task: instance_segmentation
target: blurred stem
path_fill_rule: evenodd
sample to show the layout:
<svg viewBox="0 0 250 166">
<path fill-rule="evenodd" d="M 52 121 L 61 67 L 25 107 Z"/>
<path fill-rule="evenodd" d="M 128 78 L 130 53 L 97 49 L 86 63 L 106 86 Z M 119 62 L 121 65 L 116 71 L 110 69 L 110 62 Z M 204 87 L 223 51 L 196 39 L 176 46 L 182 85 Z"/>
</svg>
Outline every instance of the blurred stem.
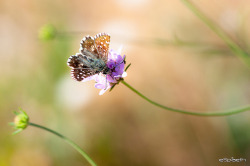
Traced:
<svg viewBox="0 0 250 166">
<path fill-rule="evenodd" d="M 240 47 L 237 43 L 233 41 L 225 31 L 224 31 L 210 19 L 190 1 L 188 0 L 181 0 L 194 14 L 198 17 L 214 32 L 223 40 L 224 40 L 229 47 L 232 51 L 233 52 L 249 67 L 250 67 L 250 61 L 249 54 L 241 48 Z"/>
<path fill-rule="evenodd" d="M 121 82 L 131 90 L 141 97 L 142 98 L 152 104 L 163 109 L 184 114 L 199 116 L 226 116 L 236 114 L 243 112 L 248 111 L 250 110 L 250 106 L 246 106 L 238 109 L 231 110 L 219 112 L 203 112 L 205 113 L 197 112 L 190 112 L 185 110 L 177 109 L 165 106 L 160 104 L 156 102 L 151 100 L 142 94 L 127 83 L 123 80 Z"/>
<path fill-rule="evenodd" d="M 91 166 L 97 166 L 97 164 L 86 154 L 87 153 L 83 151 L 79 146 L 69 139 L 57 132 L 43 126 L 41 126 L 37 124 L 31 123 L 30 121 L 29 125 L 32 126 L 45 130 L 56 135 L 61 138 L 66 142 L 69 144 L 76 150 L 89 162 Z"/>
</svg>

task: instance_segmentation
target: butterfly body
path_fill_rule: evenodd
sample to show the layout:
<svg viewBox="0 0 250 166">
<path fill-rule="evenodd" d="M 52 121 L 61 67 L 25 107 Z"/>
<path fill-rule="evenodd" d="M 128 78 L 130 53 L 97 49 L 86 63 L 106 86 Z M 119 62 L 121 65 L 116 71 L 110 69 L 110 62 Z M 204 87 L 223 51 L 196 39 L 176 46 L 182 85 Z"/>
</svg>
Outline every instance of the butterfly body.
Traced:
<svg viewBox="0 0 250 166">
<path fill-rule="evenodd" d="M 101 59 L 90 59 L 91 63 L 90 61 L 90 67 L 96 72 L 94 73 L 98 73 L 102 72 L 104 74 L 108 74 L 106 73 L 110 70 L 109 69 L 106 65 L 106 63 Z"/>
<path fill-rule="evenodd" d="M 67 62 L 68 66 L 72 68 L 71 72 L 72 76 L 75 80 L 80 81 L 84 80 L 86 78 L 99 73 L 106 74 L 110 73 L 110 69 L 107 66 L 107 65 L 110 37 L 108 34 L 104 33 L 99 33 L 101 34 L 97 34 L 94 38 L 89 36 L 84 37 L 81 42 L 80 45 L 80 52 L 75 55 L 70 56 Z"/>
</svg>

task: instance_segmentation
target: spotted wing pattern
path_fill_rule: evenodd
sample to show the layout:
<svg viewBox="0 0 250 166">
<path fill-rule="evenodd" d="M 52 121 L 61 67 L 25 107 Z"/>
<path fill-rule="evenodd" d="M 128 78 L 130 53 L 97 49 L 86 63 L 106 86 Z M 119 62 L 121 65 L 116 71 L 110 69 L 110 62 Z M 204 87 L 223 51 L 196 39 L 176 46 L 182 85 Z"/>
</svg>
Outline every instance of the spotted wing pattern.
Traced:
<svg viewBox="0 0 250 166">
<path fill-rule="evenodd" d="M 79 51 L 84 55 L 89 56 L 92 58 L 99 58 L 97 49 L 96 48 L 94 44 L 94 38 L 90 36 L 87 36 L 83 38 L 80 43 L 80 47 Z"/>
<path fill-rule="evenodd" d="M 76 68 L 83 67 L 83 61 L 82 63 L 81 58 L 85 58 L 84 57 L 82 54 L 78 53 L 75 55 L 70 56 L 67 62 L 68 66 L 72 68 Z"/>
<path fill-rule="evenodd" d="M 94 44 L 97 50 L 99 57 L 100 58 L 106 63 L 108 59 L 109 47 L 110 39 L 110 35 L 106 33 L 100 33 L 96 35 L 94 39 Z"/>
<path fill-rule="evenodd" d="M 77 55 L 73 55 L 69 57 L 68 62 L 67 61 L 68 66 L 72 68 L 71 73 L 72 78 L 78 81 L 81 81 L 90 76 L 94 75 L 94 73 L 92 69 L 85 65 L 83 59 L 84 59 L 87 57 L 83 55 L 80 53 L 75 54 Z"/>
<path fill-rule="evenodd" d="M 93 73 L 91 69 L 85 68 L 74 68 L 71 70 L 71 74 L 72 78 L 78 81 L 82 81 L 86 78 L 93 75 Z"/>
</svg>

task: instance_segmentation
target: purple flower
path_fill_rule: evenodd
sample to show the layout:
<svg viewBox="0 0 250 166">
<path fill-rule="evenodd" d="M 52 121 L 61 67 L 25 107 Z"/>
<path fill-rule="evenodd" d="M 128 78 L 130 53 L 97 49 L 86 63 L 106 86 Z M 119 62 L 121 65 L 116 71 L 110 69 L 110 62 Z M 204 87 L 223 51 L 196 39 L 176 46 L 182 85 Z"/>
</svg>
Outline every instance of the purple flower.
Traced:
<svg viewBox="0 0 250 166">
<path fill-rule="evenodd" d="M 97 74 L 87 78 L 83 81 L 95 80 L 95 88 L 100 89 L 99 95 L 101 95 L 103 94 L 109 89 L 116 84 L 125 77 L 127 76 L 127 73 L 123 70 L 125 70 L 125 54 L 122 58 L 120 51 L 122 50 L 116 51 L 111 49 L 109 52 L 107 64 L 106 64 L 110 70 L 110 73 L 109 73 L 105 75 L 101 74 Z"/>
</svg>

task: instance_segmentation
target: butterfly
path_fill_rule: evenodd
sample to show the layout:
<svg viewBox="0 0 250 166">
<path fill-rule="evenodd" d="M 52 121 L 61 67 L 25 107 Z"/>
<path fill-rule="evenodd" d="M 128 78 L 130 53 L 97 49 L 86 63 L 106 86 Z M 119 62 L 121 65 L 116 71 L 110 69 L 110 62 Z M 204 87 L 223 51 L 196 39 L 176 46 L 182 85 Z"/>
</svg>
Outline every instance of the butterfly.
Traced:
<svg viewBox="0 0 250 166">
<path fill-rule="evenodd" d="M 110 73 L 110 69 L 108 68 L 106 64 L 107 64 L 109 51 L 110 35 L 106 33 L 100 33 L 95 36 L 96 37 L 86 36 L 81 40 L 80 45 L 79 53 L 75 55 L 70 56 L 67 62 L 67 64 L 71 69 L 71 74 L 72 78 L 78 81 L 82 81 L 88 77 L 92 76 L 99 73 L 106 74 Z"/>
</svg>

